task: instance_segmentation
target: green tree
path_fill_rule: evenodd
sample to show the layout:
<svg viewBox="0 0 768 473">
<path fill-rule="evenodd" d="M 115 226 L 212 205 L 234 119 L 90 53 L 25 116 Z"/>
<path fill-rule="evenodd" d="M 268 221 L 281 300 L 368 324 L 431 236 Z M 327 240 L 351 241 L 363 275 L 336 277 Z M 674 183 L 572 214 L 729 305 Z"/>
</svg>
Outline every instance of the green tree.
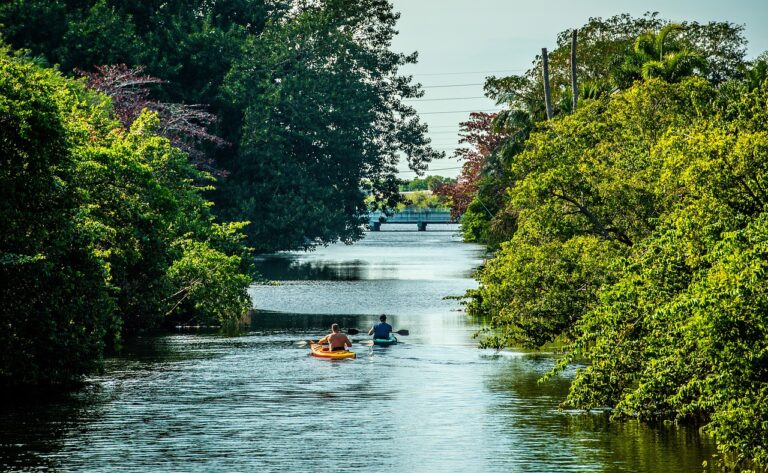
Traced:
<svg viewBox="0 0 768 473">
<path fill-rule="evenodd" d="M 107 283 L 108 271 L 102 261 L 91 251 L 89 236 L 79 225 L 81 203 L 72 182 L 76 167 L 70 143 L 89 130 L 78 123 L 89 119 L 96 125 L 107 117 L 104 101 L 90 95 L 79 85 L 66 82 L 54 72 L 9 58 L 7 49 L 0 51 L 0 212 L 3 223 L 0 241 L 0 316 L 3 326 L 0 337 L 0 385 L 7 386 L 44 383 L 61 384 L 74 381 L 80 374 L 94 369 L 98 364 L 106 337 L 116 330 L 112 293 Z M 82 101 L 89 99 L 97 106 L 83 107 Z"/>
<path fill-rule="evenodd" d="M 5 328 L 0 338 L 0 385 L 69 384 L 97 368 L 105 346 L 116 344 L 122 332 L 150 328 L 162 323 L 167 315 L 179 313 L 207 321 L 228 322 L 239 319 L 251 306 L 246 290 L 251 276 L 241 230 L 246 223 L 217 225 L 209 211 L 210 203 L 203 198 L 205 174 L 193 169 L 184 153 L 172 146 L 168 139 L 156 136 L 158 118 L 146 112 L 126 130 L 114 119 L 109 99 L 52 70 L 40 68 L 3 50 L 0 56 L 0 131 L 3 165 L 0 171 L 1 215 L 5 223 L 0 240 L 0 316 Z M 197 288 L 196 275 L 206 275 L 205 288 Z"/>
<path fill-rule="evenodd" d="M 217 200 L 227 217 L 252 221 L 249 243 L 259 251 L 306 248 L 339 240 L 349 242 L 361 237 L 368 213 L 365 190 L 369 191 L 376 206 L 393 207 L 399 200 L 398 181 L 395 175 L 400 152 L 405 153 L 413 169 L 424 170 L 427 162 L 439 154 L 431 149 L 425 136 L 426 126 L 420 123 L 413 108 L 402 104 L 401 99 L 418 95 L 417 88 L 396 74 L 399 66 L 415 61 L 415 57 L 392 53 L 389 49 L 397 16 L 386 1 L 370 0 L 352 5 L 347 2 L 330 1 L 300 9 L 288 22 L 269 24 L 262 35 L 249 41 L 246 52 L 227 78 L 227 90 L 235 108 L 245 110 L 240 151 L 224 166 L 233 171 Z"/>
<path fill-rule="evenodd" d="M 703 426 L 714 436 L 728 468 L 759 471 L 766 466 L 765 398 L 768 388 L 765 355 L 768 351 L 767 291 L 765 265 L 768 174 L 768 91 L 749 79 L 714 85 L 701 78 L 687 78 L 676 84 L 654 78 L 586 104 L 574 113 L 540 125 L 526 141 L 526 148 L 509 166 L 516 185 L 508 190 L 508 208 L 518 213 L 518 226 L 513 236 L 478 274 L 481 286 L 470 293 L 469 312 L 487 319 L 494 330 L 482 343 L 492 346 L 521 345 L 534 347 L 558 338 L 567 343 L 567 356 L 561 360 L 560 368 L 577 361 L 588 365 L 578 371 L 565 406 L 578 409 L 612 408 L 614 418 L 637 418 L 644 421 L 666 420 Z"/>
<path fill-rule="evenodd" d="M 674 41 L 674 36 L 679 33 L 685 31 L 685 26 L 675 23 L 669 23 L 663 27 L 656 33 L 648 32 L 637 37 L 633 47 L 632 53 L 627 56 L 623 65 L 619 70 L 620 81 L 627 82 L 639 79 L 661 78 L 668 82 L 675 82 L 681 80 L 681 78 L 704 72 L 708 64 L 705 57 L 701 54 L 687 49 L 684 44 Z"/>
</svg>

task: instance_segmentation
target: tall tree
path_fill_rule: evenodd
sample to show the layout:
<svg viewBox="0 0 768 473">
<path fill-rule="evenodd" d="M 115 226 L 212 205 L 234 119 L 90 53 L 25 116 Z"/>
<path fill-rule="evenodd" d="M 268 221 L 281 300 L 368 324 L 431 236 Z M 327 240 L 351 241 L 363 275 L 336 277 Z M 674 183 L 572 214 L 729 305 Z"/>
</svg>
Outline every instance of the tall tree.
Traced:
<svg viewBox="0 0 768 473">
<path fill-rule="evenodd" d="M 624 80 L 637 79 L 641 78 L 648 79 L 655 77 L 661 78 L 669 82 L 674 82 L 697 73 L 704 74 L 708 65 L 705 57 L 701 54 L 686 48 L 684 44 L 674 40 L 674 36 L 686 30 L 683 25 L 675 23 L 669 23 L 656 32 L 648 32 L 637 37 L 634 44 L 632 52 L 627 57 L 621 69 Z"/>
<path fill-rule="evenodd" d="M 402 152 L 413 169 L 421 171 L 432 158 L 440 155 L 430 147 L 425 135 L 426 126 L 420 122 L 413 108 L 403 103 L 402 99 L 420 95 L 417 86 L 410 84 L 409 78 L 396 75 L 399 67 L 415 61 L 415 54 L 407 56 L 389 51 L 397 17 L 386 0 L 369 0 L 353 3 L 331 0 L 297 8 L 286 22 L 270 25 L 260 37 L 251 38 L 244 55 L 227 78 L 227 90 L 235 108 L 245 110 L 240 151 L 223 165 L 233 171 L 217 199 L 226 217 L 251 220 L 251 244 L 260 251 L 306 248 L 339 240 L 349 242 L 362 236 L 362 224 L 367 222 L 366 190 L 374 197 L 374 205 L 393 207 L 399 200 L 396 166 Z"/>
</svg>

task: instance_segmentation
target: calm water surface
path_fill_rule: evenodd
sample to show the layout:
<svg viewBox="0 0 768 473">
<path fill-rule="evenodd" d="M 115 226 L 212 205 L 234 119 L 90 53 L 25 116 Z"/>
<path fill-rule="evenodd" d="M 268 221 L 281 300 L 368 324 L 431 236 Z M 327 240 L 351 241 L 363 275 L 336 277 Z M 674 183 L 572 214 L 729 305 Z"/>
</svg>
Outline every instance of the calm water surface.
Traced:
<svg viewBox="0 0 768 473">
<path fill-rule="evenodd" d="M 556 408 L 567 392 L 572 372 L 542 385 L 536 380 L 554 364 L 552 355 L 478 350 L 471 336 L 479 328 L 467 321 L 457 301 L 443 297 L 460 294 L 475 285 L 470 273 L 481 261 L 481 248 L 463 243 L 451 232 L 389 232 L 372 233 L 354 246 L 336 245 L 310 253 L 280 255 L 260 260 L 261 273 L 281 284 L 251 288 L 260 311 L 249 333 L 232 339 L 215 333 L 183 333 L 142 338 L 130 343 L 120 357 L 108 359 L 105 374 L 91 379 L 85 388 L 68 396 L 13 399 L 0 410 L 0 470 L 113 471 L 156 471 L 455 472 L 699 472 L 713 447 L 693 431 L 673 427 L 652 429 L 634 423 L 610 424 L 604 414 L 563 413 Z M 380 313 L 387 313 L 396 329 L 409 329 L 411 334 L 395 347 L 354 346 L 358 359 L 332 362 L 313 358 L 297 342 L 322 335 L 333 322 L 366 330 Z"/>
</svg>

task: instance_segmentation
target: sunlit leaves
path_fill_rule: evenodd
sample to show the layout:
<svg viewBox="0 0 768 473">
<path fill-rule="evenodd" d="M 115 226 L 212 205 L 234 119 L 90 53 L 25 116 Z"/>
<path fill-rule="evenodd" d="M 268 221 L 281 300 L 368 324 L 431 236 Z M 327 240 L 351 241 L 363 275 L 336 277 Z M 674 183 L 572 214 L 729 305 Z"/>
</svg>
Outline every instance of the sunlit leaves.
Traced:
<svg viewBox="0 0 768 473">
<path fill-rule="evenodd" d="M 241 231 L 245 223 L 216 225 L 202 193 L 206 188 L 197 184 L 210 178 L 190 165 L 188 157 L 167 139 L 156 135 L 159 123 L 158 116 L 144 112 L 125 130 L 109 115 L 111 108 L 108 98 L 85 88 L 83 82 L 66 79 L 56 72 L 10 56 L 3 50 L 0 58 L 0 142 L 3 164 L 0 168 L 0 219 L 4 222 L 0 238 L 0 316 L 4 327 L 0 334 L 0 385 L 72 383 L 96 368 L 106 345 L 117 346 L 121 332 L 157 327 L 169 312 L 208 321 L 237 321 L 251 305 L 246 291 L 251 275 Z M 192 279 L 205 273 L 205 289 L 187 289 Z M 176 296 L 187 290 L 191 304 L 181 307 Z"/>
<path fill-rule="evenodd" d="M 702 78 L 687 78 L 676 83 L 650 78 L 625 90 L 584 103 L 575 113 L 539 125 L 526 141 L 525 149 L 509 156 L 506 211 L 518 217 L 514 234 L 478 274 L 480 288 L 470 292 L 469 313 L 485 318 L 494 330 L 482 343 L 491 346 L 539 346 L 553 340 L 566 340 L 567 352 L 559 366 L 587 360 L 587 366 L 578 370 L 565 406 L 586 409 L 610 407 L 615 418 L 629 417 L 647 421 L 667 420 L 703 425 L 718 443 L 725 464 L 736 469 L 766 467 L 766 402 L 768 390 L 768 283 L 768 211 L 768 91 L 753 79 L 716 86 Z"/>
</svg>

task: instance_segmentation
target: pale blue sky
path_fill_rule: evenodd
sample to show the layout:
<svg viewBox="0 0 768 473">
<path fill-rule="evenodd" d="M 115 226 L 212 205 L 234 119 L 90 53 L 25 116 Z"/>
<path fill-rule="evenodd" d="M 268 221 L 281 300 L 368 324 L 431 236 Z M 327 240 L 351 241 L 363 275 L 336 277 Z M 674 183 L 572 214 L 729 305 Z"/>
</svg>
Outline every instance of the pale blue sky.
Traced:
<svg viewBox="0 0 768 473">
<path fill-rule="evenodd" d="M 393 49 L 402 52 L 419 51 L 419 63 L 402 70 L 426 86 L 461 84 L 480 84 L 489 73 L 483 71 L 499 71 L 498 76 L 525 71 L 542 47 L 554 48 L 557 32 L 585 24 L 589 17 L 607 17 L 622 13 L 639 16 L 648 11 L 659 11 L 660 17 L 676 21 L 728 21 L 745 26 L 745 35 L 748 41 L 748 56 L 753 57 L 768 49 L 768 0 L 670 0 L 666 1 L 590 0 L 573 1 L 555 0 L 542 1 L 502 0 L 393 0 L 394 8 L 402 14 L 397 30 L 401 33 L 394 39 Z M 471 85 L 464 87 L 428 87 L 424 99 L 413 103 L 430 127 L 430 135 L 436 148 L 450 150 L 456 147 L 458 123 L 468 118 L 468 113 L 432 113 L 475 110 L 491 110 L 496 108 L 492 102 L 482 97 L 482 85 Z M 434 162 L 428 174 L 456 176 L 459 164 L 453 158 Z M 403 172 L 400 177 L 409 178 L 415 175 L 411 172 Z"/>
</svg>

